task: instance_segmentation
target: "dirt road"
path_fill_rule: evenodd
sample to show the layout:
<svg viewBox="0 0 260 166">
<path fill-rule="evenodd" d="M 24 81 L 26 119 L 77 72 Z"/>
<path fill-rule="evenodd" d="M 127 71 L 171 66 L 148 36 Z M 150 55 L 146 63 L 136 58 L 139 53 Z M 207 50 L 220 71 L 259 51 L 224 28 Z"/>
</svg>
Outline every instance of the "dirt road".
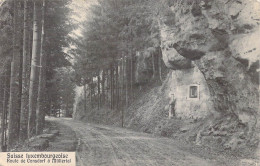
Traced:
<svg viewBox="0 0 260 166">
<path fill-rule="evenodd" d="M 92 166 L 145 166 L 212 166 L 216 166 L 220 165 L 219 161 L 200 157 L 186 151 L 180 150 L 176 142 L 172 139 L 157 137 L 148 134 L 135 132 L 125 129 L 105 126 L 97 125 L 74 121 L 69 119 L 58 119 L 56 118 L 51 120 L 63 125 L 69 126 L 74 131 L 75 131 L 78 139 L 77 156 L 77 165 Z M 222 165 L 230 165 L 230 163 L 222 161 Z"/>
</svg>

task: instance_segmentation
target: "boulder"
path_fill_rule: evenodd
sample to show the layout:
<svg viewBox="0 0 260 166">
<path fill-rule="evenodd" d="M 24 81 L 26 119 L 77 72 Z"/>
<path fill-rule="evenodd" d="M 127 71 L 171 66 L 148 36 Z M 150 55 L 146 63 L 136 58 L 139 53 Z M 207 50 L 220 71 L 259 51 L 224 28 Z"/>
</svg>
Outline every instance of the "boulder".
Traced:
<svg viewBox="0 0 260 166">
<path fill-rule="evenodd" d="M 187 132 L 190 128 L 187 126 L 183 126 L 185 127 L 181 127 L 179 130 L 184 133 L 185 132 Z"/>
</svg>

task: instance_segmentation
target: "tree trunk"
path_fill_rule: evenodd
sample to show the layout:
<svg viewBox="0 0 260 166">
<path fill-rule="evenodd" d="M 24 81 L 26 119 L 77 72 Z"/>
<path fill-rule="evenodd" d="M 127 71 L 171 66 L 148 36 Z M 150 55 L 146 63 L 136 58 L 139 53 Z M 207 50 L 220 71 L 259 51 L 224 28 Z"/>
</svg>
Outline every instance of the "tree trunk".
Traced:
<svg viewBox="0 0 260 166">
<path fill-rule="evenodd" d="M 36 111 L 37 95 L 38 79 L 39 55 L 39 34 L 40 34 L 38 29 L 39 23 L 38 8 L 37 1 L 34 1 L 34 11 L 33 30 L 33 40 L 32 49 L 31 68 L 30 82 L 29 93 L 29 106 L 28 133 L 28 138 L 32 137 L 36 132 L 36 127 L 35 129 L 36 123 Z"/>
<path fill-rule="evenodd" d="M 84 84 L 84 112 L 86 112 L 86 103 L 87 99 L 86 94 L 86 84 Z"/>
<path fill-rule="evenodd" d="M 111 95 L 110 101 L 111 99 L 110 104 L 110 108 L 113 109 L 113 90 L 114 92 L 113 87 L 113 76 L 114 72 L 113 69 L 113 65 L 111 65 L 110 68 L 110 95 L 111 93 L 110 97 Z"/>
<path fill-rule="evenodd" d="M 158 53 L 159 51 L 158 57 L 159 55 L 159 63 L 158 61 L 159 65 L 159 73 L 160 81 L 162 82 L 163 81 L 162 76 L 162 55 L 160 47 L 158 50 L 159 50 Z"/>
<path fill-rule="evenodd" d="M 32 22 L 33 20 L 30 13 L 29 12 L 28 23 L 29 24 L 28 31 L 29 29 L 28 34 L 29 37 L 28 42 L 28 59 L 29 57 L 28 61 L 29 67 L 28 65 L 28 76 L 27 74 L 28 79 L 27 82 L 28 80 L 28 85 L 29 87 L 30 79 L 29 81 L 31 71 L 31 67 L 30 66 L 31 66 L 32 50 L 32 44 L 33 40 L 32 42 L 33 30 L 33 24 Z M 28 1 L 27 5 L 30 4 L 31 1 Z"/>
<path fill-rule="evenodd" d="M 105 75 L 106 73 L 105 78 L 106 78 L 105 83 L 105 104 L 109 104 L 109 69 L 107 69 Z"/>
<path fill-rule="evenodd" d="M 40 134 L 43 132 L 45 116 L 46 104 L 45 106 L 46 100 L 46 78 L 46 57 L 43 50 L 44 44 L 44 22 L 45 21 L 44 19 L 45 11 L 44 13 L 45 7 L 45 0 L 43 0 L 42 7 L 42 22 L 41 20 L 42 26 L 41 38 L 40 55 L 40 72 L 39 77 L 38 96 L 37 100 L 36 119 L 36 134 Z"/>
<path fill-rule="evenodd" d="M 118 62 L 116 62 L 116 76 L 115 74 L 116 80 L 116 87 L 115 85 L 116 91 L 116 99 L 115 102 L 116 100 L 115 104 L 116 102 L 116 107 L 118 110 L 119 104 L 119 77 L 118 68 L 119 70 L 118 66 Z"/>
<path fill-rule="evenodd" d="M 155 62 L 154 53 L 150 53 L 152 54 L 152 62 L 153 72 L 152 79 L 154 79 L 156 74 L 155 66 Z"/>
<path fill-rule="evenodd" d="M 117 70 L 117 64 L 115 61 L 115 67 L 114 65 L 115 69 L 114 67 L 114 73 L 113 78 L 114 76 L 114 80 L 113 83 L 114 81 L 113 85 L 114 91 L 113 95 L 114 97 L 113 102 L 114 100 L 113 105 L 115 109 L 117 105 L 117 76 L 116 72 L 117 74 L 116 68 Z"/>
<path fill-rule="evenodd" d="M 122 89 L 121 94 L 122 94 L 121 98 L 123 98 L 124 90 L 124 80 L 125 82 L 124 77 L 124 68 L 125 70 L 124 63 L 125 63 L 124 60 L 124 58 L 125 60 L 124 55 L 122 55 L 122 65 L 121 63 L 122 67 L 122 71 L 121 76 L 122 74 L 122 82 L 121 89 L 122 87 L 121 91 Z M 122 102 L 121 113 L 121 127 L 123 127 L 124 121 L 124 110 L 123 103 L 124 105 L 124 100 L 122 100 L 121 104 Z"/>
<path fill-rule="evenodd" d="M 122 97 L 123 99 L 124 92 L 125 78 L 125 61 L 124 63 L 125 59 L 123 54 L 122 56 L 122 75 L 121 73 L 122 77 L 122 84 L 121 91 Z M 122 106 L 124 104 L 124 100 L 122 100 Z"/>
<path fill-rule="evenodd" d="M 124 127 L 124 109 L 125 111 L 128 107 L 128 80 L 127 69 L 128 67 L 127 58 L 126 56 L 123 60 L 124 65 L 122 66 L 124 66 L 124 70 L 123 70 L 125 77 L 123 77 L 123 82 L 126 82 L 124 83 L 125 85 L 125 106 L 126 107 L 122 108 L 122 127 Z"/>
<path fill-rule="evenodd" d="M 66 102 L 65 111 L 65 117 L 69 117 L 69 113 L 68 102 Z"/>
<path fill-rule="evenodd" d="M 0 140 L 1 144 L 1 147 L 3 147 L 3 145 L 4 137 L 3 139 L 4 133 L 4 125 L 5 115 L 4 117 L 5 113 L 4 108 L 5 94 L 4 96 L 5 90 L 5 78 L 6 80 L 5 75 L 7 73 L 3 72 L 3 75 L 0 71 L 0 105 L 1 121 L 1 142 Z"/>
<path fill-rule="evenodd" d="M 105 70 L 103 70 L 102 73 L 101 87 L 102 88 L 101 91 L 102 91 L 101 94 L 102 92 L 101 102 L 101 106 L 105 105 L 104 104 L 105 96 L 105 86 L 104 88 L 105 84 Z"/>
<path fill-rule="evenodd" d="M 98 86 L 98 109 L 100 109 L 101 102 L 100 97 L 101 99 L 100 88 L 100 76 L 98 71 L 98 84 L 97 82 Z"/>
<path fill-rule="evenodd" d="M 12 146 L 18 142 L 19 138 L 19 132 L 18 123 L 20 122 L 19 119 L 18 115 L 20 114 L 19 101 L 20 101 L 18 96 L 17 93 L 19 93 L 19 85 L 16 83 L 19 82 L 19 75 L 20 57 L 19 53 L 18 26 L 18 10 L 17 6 L 18 2 L 14 0 L 14 7 L 13 26 L 13 56 L 11 64 L 11 70 L 10 89 L 9 109 L 8 135 L 8 148 L 12 148 Z"/>
<path fill-rule="evenodd" d="M 19 86 L 19 90 L 17 96 L 18 94 L 18 105 L 19 111 L 17 115 L 18 116 L 17 121 L 18 119 L 17 127 L 18 131 L 17 135 L 19 135 L 19 140 L 20 138 L 20 124 L 21 110 L 22 94 L 23 84 L 22 86 L 23 78 L 22 76 L 23 72 L 22 70 L 23 66 L 23 50 L 21 46 L 20 49 L 20 55 L 19 62 L 20 60 L 19 69 L 19 79 L 18 77 L 19 83 L 18 82 Z M 21 38 L 20 41 L 20 46 L 24 45 L 23 44 L 23 38 Z M 21 33 L 22 35 L 22 30 Z"/>
<path fill-rule="evenodd" d="M 21 120 L 22 102 L 23 80 L 23 48 L 24 38 L 19 34 L 23 34 L 24 28 L 24 20 L 21 18 L 24 18 L 24 10 L 22 10 L 22 6 L 25 6 L 25 2 L 19 1 L 18 9 L 18 13 L 19 23 L 18 21 L 19 26 L 18 28 L 19 40 L 20 44 L 19 45 L 19 52 L 20 50 L 19 56 L 20 54 L 19 63 L 20 61 L 19 70 L 19 93 L 17 94 L 19 99 L 18 103 L 19 111 L 17 115 L 18 117 L 18 121 L 17 125 L 19 138 L 20 140 L 20 124 Z"/>
<path fill-rule="evenodd" d="M 29 59 L 28 44 L 28 12 L 27 14 L 28 8 L 28 0 L 24 0 L 24 20 L 23 39 L 23 58 L 22 77 L 22 91 L 21 108 L 21 112 L 20 125 L 21 123 L 20 130 L 20 140 L 23 141 L 26 139 L 27 139 L 27 135 L 28 117 L 28 80 L 27 82 L 28 76 L 28 63 Z"/>
<path fill-rule="evenodd" d="M 133 98 L 133 63 L 132 50 L 130 50 L 130 104 Z"/>
<path fill-rule="evenodd" d="M 91 82 L 89 87 L 90 91 L 90 98 L 91 108 L 93 108 L 93 77 L 91 77 Z"/>
<path fill-rule="evenodd" d="M 6 115 L 6 109 L 5 105 L 8 105 L 5 102 L 6 92 L 7 88 L 6 90 L 6 76 L 3 76 L 0 81 L 2 81 L 1 86 L 1 92 L 2 92 L 4 93 L 0 95 L 4 97 L 1 98 L 2 104 L 1 102 L 1 107 L 0 109 L 2 114 L 1 115 L 1 148 L 2 152 L 5 152 L 6 150 L 6 139 L 5 135 L 6 131 L 5 129 L 6 129 L 5 119 L 7 118 Z M 5 72 L 4 74 L 6 74 Z"/>
<path fill-rule="evenodd" d="M 1 126 L 1 148 L 2 152 L 8 151 L 7 150 L 7 122 L 8 104 L 8 99 L 10 86 L 7 85 L 10 85 L 10 76 L 9 78 L 10 72 L 10 61 L 8 61 L 6 67 L 4 74 L 3 85 L 3 96 L 2 103 L 3 101 L 2 108 Z"/>
<path fill-rule="evenodd" d="M 129 81 L 128 76 L 128 71 L 127 73 L 128 69 L 127 71 L 128 67 L 128 60 L 126 57 L 125 62 L 125 98 L 126 102 L 125 100 L 126 104 L 125 105 L 127 109 L 128 106 L 128 79 Z"/>
</svg>

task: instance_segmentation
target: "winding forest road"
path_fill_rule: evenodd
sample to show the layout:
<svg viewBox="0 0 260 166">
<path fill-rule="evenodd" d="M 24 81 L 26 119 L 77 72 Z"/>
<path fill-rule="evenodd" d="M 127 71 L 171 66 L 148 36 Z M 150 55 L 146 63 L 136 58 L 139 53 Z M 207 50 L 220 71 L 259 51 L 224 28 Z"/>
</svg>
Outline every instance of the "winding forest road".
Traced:
<svg viewBox="0 0 260 166">
<path fill-rule="evenodd" d="M 108 166 L 174 166 L 215 166 L 219 165 L 216 160 L 212 160 L 199 157 L 186 151 L 181 150 L 177 145 L 176 141 L 167 138 L 157 137 L 148 134 L 136 132 L 129 130 L 115 127 L 111 127 L 86 123 L 64 118 L 52 118 L 51 121 L 68 126 L 76 133 L 78 141 L 77 154 L 77 165 L 92 166 L 99 166 L 103 165 Z"/>
</svg>

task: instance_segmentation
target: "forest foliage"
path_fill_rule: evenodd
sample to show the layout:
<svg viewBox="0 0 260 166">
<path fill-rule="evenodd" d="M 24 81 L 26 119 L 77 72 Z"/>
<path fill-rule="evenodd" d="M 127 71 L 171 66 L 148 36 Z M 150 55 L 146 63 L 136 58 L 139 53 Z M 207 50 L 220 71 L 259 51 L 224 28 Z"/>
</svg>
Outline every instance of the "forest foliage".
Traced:
<svg viewBox="0 0 260 166">
<path fill-rule="evenodd" d="M 69 70 L 71 64 L 68 59 L 69 55 L 63 50 L 70 45 L 71 38 L 69 34 L 75 27 L 72 23 L 70 16 L 72 10 L 68 7 L 72 0 L 54 0 L 56 1 L 44 0 L 40 1 L 28 0 L 19 1 L 15 0 L 3 0 L 0 5 L 0 83 L 1 87 L 0 94 L 1 97 L 0 110 L 2 116 L 1 121 L 1 140 L 2 150 L 11 149 L 18 141 L 22 142 L 34 135 L 42 133 L 44 125 L 44 116 L 47 114 L 56 114 L 58 110 L 64 109 L 68 110 L 72 110 L 73 96 L 73 91 L 74 87 L 68 72 L 63 72 Z M 68 99 L 61 100 L 61 96 L 71 96 L 70 102 Z M 66 116 L 71 116 L 72 112 L 66 112 Z M 66 94 L 62 89 L 66 88 Z"/>
<path fill-rule="evenodd" d="M 81 107 L 74 107 L 76 108 L 91 112 L 91 110 L 96 109 L 112 110 L 120 116 L 124 127 L 124 112 L 139 95 L 145 87 L 152 85 L 160 85 L 165 77 L 166 69 L 162 60 L 162 55 L 160 47 L 160 33 L 159 28 L 161 20 L 162 9 L 165 4 L 164 1 L 146 0 L 99 0 L 90 6 L 87 18 L 82 24 L 82 35 L 74 40 L 74 48 L 69 51 L 74 56 L 73 69 L 74 69 L 73 80 L 79 86 L 84 86 L 83 100 L 75 102 Z"/>
</svg>

